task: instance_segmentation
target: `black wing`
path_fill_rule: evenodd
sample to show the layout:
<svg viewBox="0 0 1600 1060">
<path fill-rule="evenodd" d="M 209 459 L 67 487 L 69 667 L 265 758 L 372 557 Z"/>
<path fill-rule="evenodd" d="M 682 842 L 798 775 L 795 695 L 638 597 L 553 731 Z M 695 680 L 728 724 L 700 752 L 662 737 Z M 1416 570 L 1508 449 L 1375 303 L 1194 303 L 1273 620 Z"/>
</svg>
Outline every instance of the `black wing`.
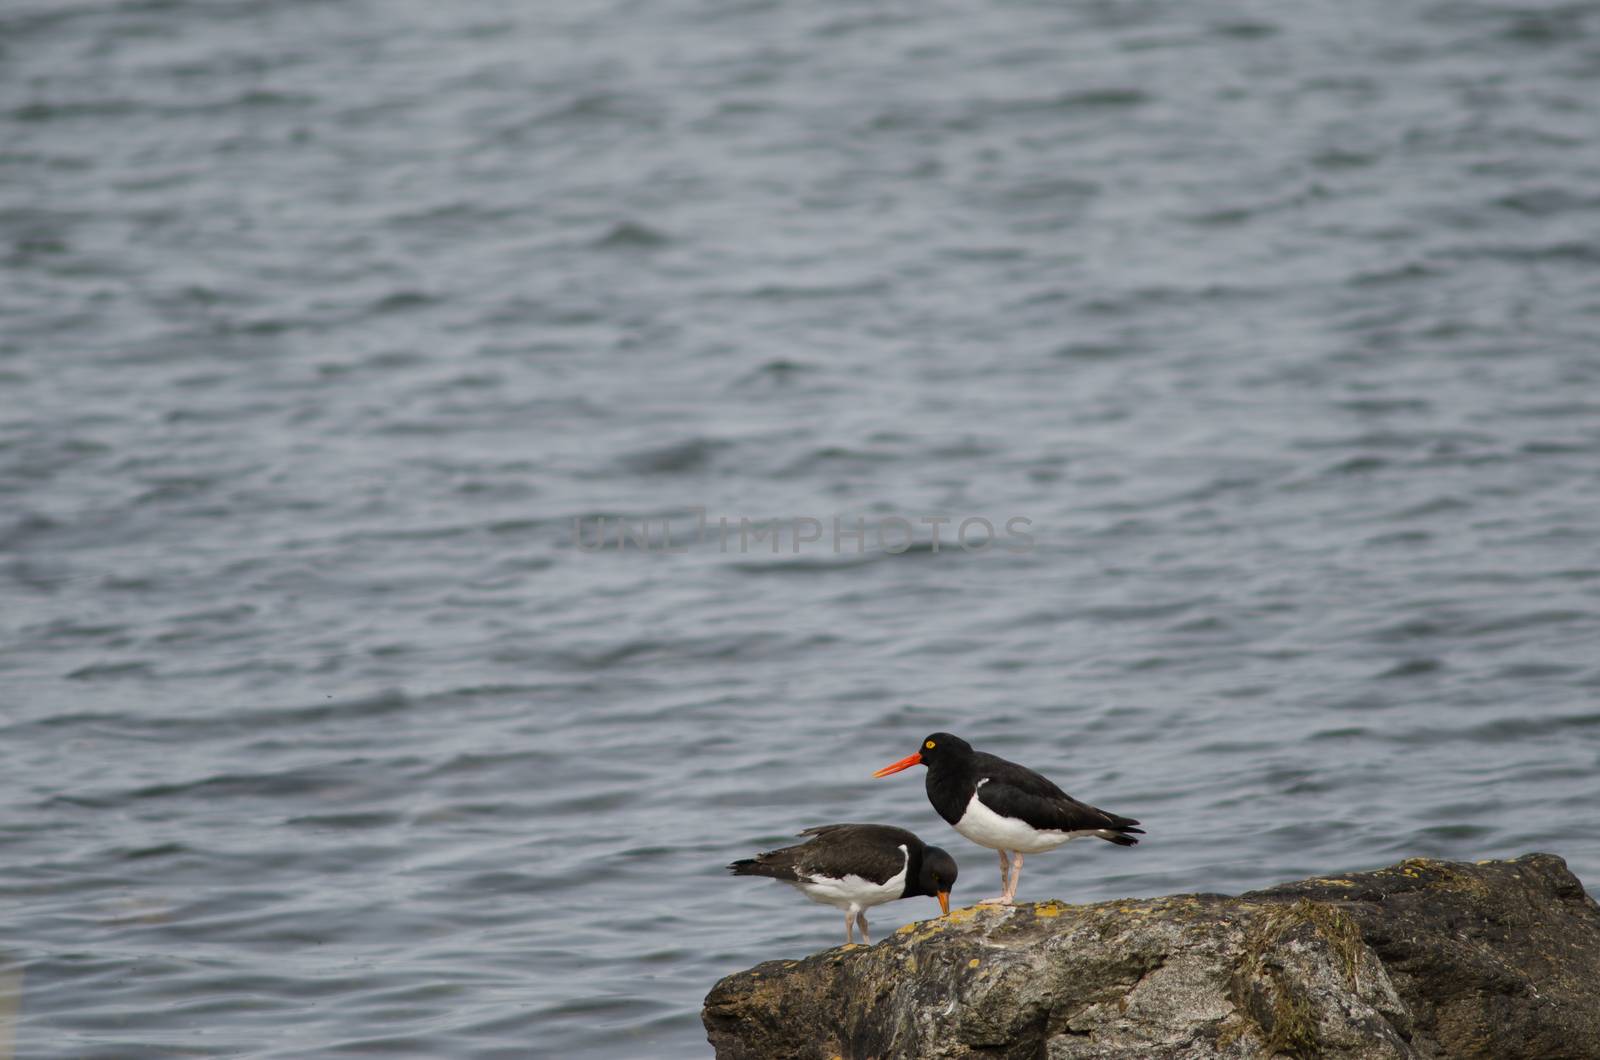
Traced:
<svg viewBox="0 0 1600 1060">
<path fill-rule="evenodd" d="M 1138 842 L 1130 834 L 1143 834 L 1138 821 L 1098 809 L 1069 796 L 1047 778 L 1027 768 L 992 755 L 980 752 L 974 755 L 974 774 L 978 785 L 976 792 L 978 799 L 997 814 L 1021 820 L 1036 828 L 1067 831 L 1094 831 L 1104 833 L 1101 837 L 1120 845 L 1132 845 Z"/>
<path fill-rule="evenodd" d="M 875 883 L 884 883 L 908 867 L 908 856 L 914 861 L 920 861 L 921 840 L 910 831 L 890 826 L 871 824 L 841 824 L 815 827 L 800 834 L 816 837 L 801 849 L 807 852 L 801 869 L 809 874 L 840 878 L 847 875 L 856 875 Z"/>
<path fill-rule="evenodd" d="M 732 874 L 762 876 L 794 882 L 810 876 L 842 877 L 856 875 L 875 883 L 882 883 L 894 877 L 907 867 L 907 854 L 920 851 L 923 843 L 912 833 L 895 827 L 871 824 L 835 824 L 806 829 L 801 835 L 812 837 L 810 842 L 760 854 L 756 858 L 733 862 L 729 867 Z"/>
</svg>

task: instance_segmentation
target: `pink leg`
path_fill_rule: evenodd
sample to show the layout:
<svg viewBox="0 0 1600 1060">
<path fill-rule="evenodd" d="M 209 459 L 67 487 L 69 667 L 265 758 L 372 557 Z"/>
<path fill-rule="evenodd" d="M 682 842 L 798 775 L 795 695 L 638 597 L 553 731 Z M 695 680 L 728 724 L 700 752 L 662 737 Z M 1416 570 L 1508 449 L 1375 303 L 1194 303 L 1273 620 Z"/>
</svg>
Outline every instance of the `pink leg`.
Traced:
<svg viewBox="0 0 1600 1060">
<path fill-rule="evenodd" d="M 1014 895 L 1017 875 L 1020 870 L 1021 854 L 1015 853 L 1015 863 L 1010 860 L 1006 851 L 1000 851 L 1003 867 L 1010 871 L 1003 871 L 1003 881 L 1004 887 L 1002 895 L 982 900 L 977 904 L 984 905 L 1011 905 Z"/>
<path fill-rule="evenodd" d="M 871 945 L 870 939 L 868 933 L 868 924 L 863 911 L 856 914 L 856 922 L 859 928 L 863 945 Z"/>
<path fill-rule="evenodd" d="M 1006 904 L 1010 904 L 1015 897 L 1023 862 L 1023 854 L 1019 851 L 1013 852 L 1014 858 L 1007 889 L 1005 893 Z"/>
<path fill-rule="evenodd" d="M 850 945 L 854 942 L 853 932 L 854 918 L 853 911 L 847 911 L 846 916 L 846 945 Z"/>
</svg>

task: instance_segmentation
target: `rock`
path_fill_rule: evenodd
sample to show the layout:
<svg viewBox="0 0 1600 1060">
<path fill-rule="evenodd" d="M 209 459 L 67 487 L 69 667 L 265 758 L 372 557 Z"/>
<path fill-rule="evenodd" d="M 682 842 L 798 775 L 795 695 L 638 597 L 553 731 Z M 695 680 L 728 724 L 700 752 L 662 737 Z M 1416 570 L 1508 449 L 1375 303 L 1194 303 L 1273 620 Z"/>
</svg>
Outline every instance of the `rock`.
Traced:
<svg viewBox="0 0 1600 1060">
<path fill-rule="evenodd" d="M 1415 858 L 1372 872 L 1311 879 L 1233 897 L 1201 894 L 1076 906 L 1055 902 L 953 910 L 948 917 L 912 924 L 879 945 L 839 947 L 799 961 L 771 961 L 721 980 L 708 995 L 702 1017 L 718 1060 L 1020 1059 L 1269 1057 L 1384 1058 L 1478 1057 L 1500 1059 L 1600 1058 L 1600 908 L 1557 856 L 1533 853 L 1514 860 L 1469 864 Z"/>
</svg>

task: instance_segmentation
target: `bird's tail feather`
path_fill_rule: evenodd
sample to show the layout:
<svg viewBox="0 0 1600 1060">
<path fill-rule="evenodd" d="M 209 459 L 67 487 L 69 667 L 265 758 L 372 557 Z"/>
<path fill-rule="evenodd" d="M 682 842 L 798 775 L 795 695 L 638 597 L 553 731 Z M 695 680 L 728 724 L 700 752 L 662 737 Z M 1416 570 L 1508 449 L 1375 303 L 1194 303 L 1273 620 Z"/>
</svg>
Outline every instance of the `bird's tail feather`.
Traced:
<svg viewBox="0 0 1600 1060">
<path fill-rule="evenodd" d="M 1113 818 L 1111 827 L 1100 830 L 1096 833 L 1099 837 L 1115 844 L 1125 846 L 1137 845 L 1138 841 L 1134 836 L 1145 834 L 1143 829 L 1138 826 L 1140 822 L 1134 819 L 1117 816 Z"/>
<path fill-rule="evenodd" d="M 793 870 L 787 866 L 768 863 L 759 857 L 752 859 L 740 859 L 728 865 L 729 872 L 736 876 L 754 876 L 788 880 L 794 877 Z"/>
</svg>

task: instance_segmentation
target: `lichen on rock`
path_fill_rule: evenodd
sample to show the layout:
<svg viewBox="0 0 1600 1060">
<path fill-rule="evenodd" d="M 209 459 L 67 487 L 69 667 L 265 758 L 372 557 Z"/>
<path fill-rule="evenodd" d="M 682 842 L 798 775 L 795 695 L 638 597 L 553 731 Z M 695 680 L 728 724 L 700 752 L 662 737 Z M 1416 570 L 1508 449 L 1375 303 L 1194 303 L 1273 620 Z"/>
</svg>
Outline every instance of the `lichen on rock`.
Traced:
<svg viewBox="0 0 1600 1060">
<path fill-rule="evenodd" d="M 945 1060 L 1320 1057 L 1372 1060 L 1407 1057 L 1600 1058 L 1600 909 L 1558 857 L 1539 855 L 1470 865 L 1415 858 L 1375 872 L 1311 879 L 1238 896 L 1186 895 L 1075 906 L 1059 902 L 953 910 L 949 917 L 909 925 L 877 946 L 834 949 L 800 961 L 770 962 L 719 981 L 707 999 L 702 1018 L 719 1060 L 887 1060 L 912 1057 Z"/>
</svg>

